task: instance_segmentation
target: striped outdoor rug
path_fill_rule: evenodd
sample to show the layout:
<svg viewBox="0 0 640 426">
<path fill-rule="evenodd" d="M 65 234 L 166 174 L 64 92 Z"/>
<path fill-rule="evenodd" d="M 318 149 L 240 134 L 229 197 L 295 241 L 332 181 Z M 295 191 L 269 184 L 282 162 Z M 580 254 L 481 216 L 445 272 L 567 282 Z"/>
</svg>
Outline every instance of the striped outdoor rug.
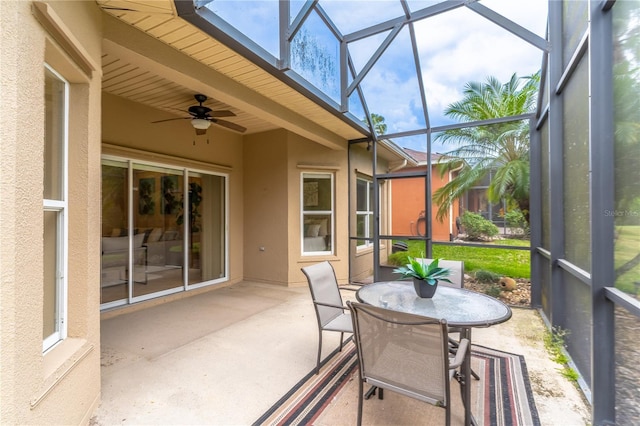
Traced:
<svg viewBox="0 0 640 426">
<path fill-rule="evenodd" d="M 348 425 L 356 423 L 358 393 L 358 375 L 355 345 L 349 340 L 341 352 L 336 351 L 325 360 L 318 376 L 312 371 L 298 383 L 257 420 L 253 425 Z M 540 424 L 530 386 L 525 362 L 522 356 L 503 352 L 480 346 L 472 345 L 472 367 L 481 380 L 471 380 L 472 410 L 478 425 L 519 425 L 536 426 Z M 387 391 L 382 401 L 374 397 L 364 401 L 363 425 L 392 425 L 443 424 L 446 410 Z M 454 381 L 451 388 L 452 404 L 452 424 L 463 424 L 463 409 L 459 394 L 459 387 Z"/>
</svg>

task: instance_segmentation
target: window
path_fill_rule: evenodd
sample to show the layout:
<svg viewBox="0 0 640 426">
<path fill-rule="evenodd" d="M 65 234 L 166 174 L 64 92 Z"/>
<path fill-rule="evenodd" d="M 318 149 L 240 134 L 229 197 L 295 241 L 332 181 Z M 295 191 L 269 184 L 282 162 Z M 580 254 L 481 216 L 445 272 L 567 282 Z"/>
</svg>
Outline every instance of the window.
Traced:
<svg viewBox="0 0 640 426">
<path fill-rule="evenodd" d="M 303 255 L 331 254 L 333 245 L 334 211 L 333 178 L 333 174 L 329 173 L 302 173 L 302 180 L 301 196 L 302 202 L 302 216 L 301 220 L 302 226 L 302 249 Z"/>
<path fill-rule="evenodd" d="M 45 127 L 44 150 L 44 179 L 43 208 L 44 212 L 43 247 L 44 265 L 43 274 L 43 350 L 47 350 L 66 337 L 67 255 L 67 154 L 68 84 L 61 76 L 48 66 L 45 66 Z"/>
<path fill-rule="evenodd" d="M 357 232 L 357 237 L 373 238 L 373 182 L 369 179 L 361 178 L 357 178 L 357 205 L 356 210 Z M 358 239 L 357 242 L 357 248 L 363 248 L 373 246 L 372 240 Z"/>
</svg>

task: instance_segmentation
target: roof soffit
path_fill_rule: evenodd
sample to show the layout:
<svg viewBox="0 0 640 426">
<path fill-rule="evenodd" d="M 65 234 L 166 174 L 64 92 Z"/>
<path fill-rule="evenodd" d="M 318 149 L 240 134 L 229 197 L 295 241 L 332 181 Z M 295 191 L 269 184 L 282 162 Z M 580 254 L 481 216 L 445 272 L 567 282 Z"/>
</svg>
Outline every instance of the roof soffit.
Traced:
<svg viewBox="0 0 640 426">
<path fill-rule="evenodd" d="M 360 138 L 363 134 L 306 97 L 200 31 L 168 11 L 172 1 L 155 1 L 147 2 L 117 1 L 117 7 L 128 11 L 107 8 L 116 7 L 114 1 L 98 1 L 105 11 L 115 17 L 105 16 L 104 23 L 105 50 L 143 67 L 152 73 L 192 90 L 207 93 L 219 101 L 273 124 L 271 128 L 282 127 L 333 149 L 344 149 L 346 140 Z M 147 3 L 164 12 L 149 14 Z M 147 7 L 143 12 L 133 11 L 137 7 L 142 8 Z M 141 36 L 140 31 L 145 33 L 151 37 Z"/>
</svg>

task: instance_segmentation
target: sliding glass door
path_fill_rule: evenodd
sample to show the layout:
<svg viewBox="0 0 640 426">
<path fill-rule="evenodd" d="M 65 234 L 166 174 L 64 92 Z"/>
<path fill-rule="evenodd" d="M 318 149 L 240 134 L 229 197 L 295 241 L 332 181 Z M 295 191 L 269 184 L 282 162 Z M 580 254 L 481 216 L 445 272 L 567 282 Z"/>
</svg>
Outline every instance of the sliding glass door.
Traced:
<svg viewBox="0 0 640 426">
<path fill-rule="evenodd" d="M 101 305 L 128 299 L 128 284 L 127 274 L 129 262 L 129 239 L 127 235 L 129 227 L 129 188 L 128 163 L 120 161 L 102 161 L 102 210 L 101 255 Z"/>
<path fill-rule="evenodd" d="M 183 222 L 184 184 L 183 172 L 161 167 L 138 164 L 133 164 L 133 251 L 134 256 L 133 271 L 133 298 L 160 292 L 164 294 L 180 291 L 184 286 L 184 261 L 185 227 Z"/>
<path fill-rule="evenodd" d="M 124 160 L 104 159 L 103 163 L 102 208 L 102 248 L 101 301 L 103 308 L 116 306 L 169 294 L 222 281 L 226 279 L 226 176 Z"/>
<path fill-rule="evenodd" d="M 189 173 L 188 186 L 188 211 L 189 231 L 187 248 L 189 269 L 188 282 L 191 285 L 218 279 L 226 277 L 226 249 L 225 244 L 226 190 L 224 177 L 199 173 Z"/>
</svg>

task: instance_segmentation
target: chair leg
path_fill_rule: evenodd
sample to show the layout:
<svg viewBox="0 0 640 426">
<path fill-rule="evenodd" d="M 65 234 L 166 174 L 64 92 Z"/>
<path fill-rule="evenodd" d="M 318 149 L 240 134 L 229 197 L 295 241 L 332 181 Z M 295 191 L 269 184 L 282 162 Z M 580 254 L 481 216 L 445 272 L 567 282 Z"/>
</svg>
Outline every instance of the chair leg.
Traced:
<svg viewBox="0 0 640 426">
<path fill-rule="evenodd" d="M 319 329 L 319 335 L 318 352 L 317 356 L 316 375 L 319 374 L 320 363 L 322 346 L 322 331 L 323 330 Z"/>
<path fill-rule="evenodd" d="M 358 403 L 357 422 L 357 426 L 361 426 L 362 422 L 363 402 L 363 382 L 361 378 L 359 378 L 359 394 Z"/>
<path fill-rule="evenodd" d="M 343 345 L 343 340 L 344 334 L 345 333 L 341 332 L 340 343 L 340 352 L 342 351 Z"/>
<path fill-rule="evenodd" d="M 383 398 L 383 390 L 385 389 L 375 386 L 371 386 L 368 391 L 364 394 L 364 399 L 368 400 L 369 398 L 377 393 L 378 395 L 378 399 L 382 400 Z"/>
<path fill-rule="evenodd" d="M 460 371 L 456 371 L 454 374 L 454 379 L 458 382 L 459 386 L 461 399 L 463 404 L 463 407 L 466 407 L 467 403 L 465 396 L 465 389 L 464 389 L 468 382 L 464 377 Z"/>
<path fill-rule="evenodd" d="M 472 376 L 477 380 L 480 380 L 480 378 L 476 372 L 472 369 L 470 371 Z"/>
<path fill-rule="evenodd" d="M 375 395 L 378 388 L 375 386 L 371 386 L 368 391 L 364 394 L 364 399 L 368 400 L 371 396 Z"/>
<path fill-rule="evenodd" d="M 446 426 L 450 426 L 451 422 L 451 410 L 450 401 L 449 404 L 445 407 L 446 411 L 446 418 L 445 422 Z"/>
</svg>

